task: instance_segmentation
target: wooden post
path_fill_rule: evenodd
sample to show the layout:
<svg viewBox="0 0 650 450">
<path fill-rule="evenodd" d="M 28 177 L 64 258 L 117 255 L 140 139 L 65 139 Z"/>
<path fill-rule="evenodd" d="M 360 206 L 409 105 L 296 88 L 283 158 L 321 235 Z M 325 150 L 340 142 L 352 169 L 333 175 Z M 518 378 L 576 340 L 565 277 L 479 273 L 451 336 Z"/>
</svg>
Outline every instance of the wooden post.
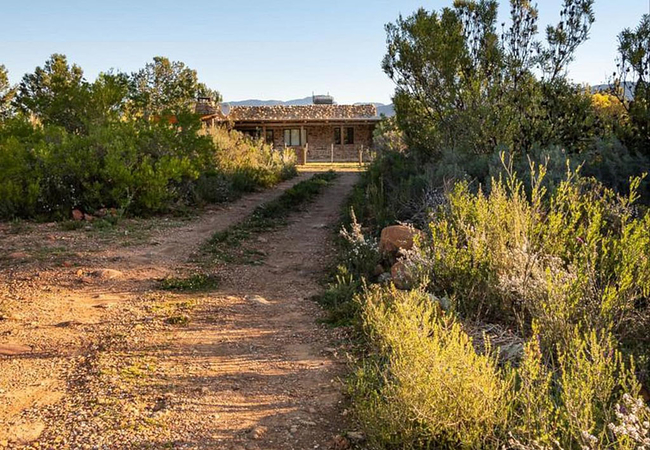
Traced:
<svg viewBox="0 0 650 450">
<path fill-rule="evenodd" d="M 332 143 L 331 146 L 331 163 L 335 162 L 334 161 L 334 143 Z"/>
<path fill-rule="evenodd" d="M 363 163 L 363 145 L 361 145 L 359 151 L 358 155 L 359 159 L 359 165 L 362 165 Z"/>
<path fill-rule="evenodd" d="M 302 150 L 303 150 L 303 155 L 302 164 L 305 165 L 307 164 L 308 145 L 308 144 L 309 143 L 306 143 Z"/>
</svg>

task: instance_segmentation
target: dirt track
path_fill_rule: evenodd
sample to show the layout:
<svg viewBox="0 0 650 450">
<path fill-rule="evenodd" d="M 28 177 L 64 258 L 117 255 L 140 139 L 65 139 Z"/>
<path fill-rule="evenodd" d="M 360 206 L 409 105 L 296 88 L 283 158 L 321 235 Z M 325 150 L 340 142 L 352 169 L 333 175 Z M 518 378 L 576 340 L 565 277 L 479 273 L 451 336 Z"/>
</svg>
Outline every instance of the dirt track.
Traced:
<svg viewBox="0 0 650 450">
<path fill-rule="evenodd" d="M 224 281 L 216 291 L 198 294 L 168 294 L 155 289 L 154 279 L 187 267 L 190 255 L 209 235 L 242 219 L 259 204 L 272 198 L 299 180 L 288 181 L 274 190 L 248 196 L 223 209 L 211 211 L 188 223 L 151 232 L 147 242 L 127 248 L 96 248 L 84 253 L 86 242 L 74 241 L 77 232 L 64 233 L 80 250 L 61 266 L 29 262 L 29 255 L 17 255 L 28 261 L 18 264 L 5 261 L 0 280 L 4 321 L 0 320 L 0 350 L 10 344 L 21 354 L 0 357 L 0 446 L 38 445 L 42 448 L 209 448 L 283 449 L 327 448 L 344 426 L 340 387 L 343 359 L 337 353 L 336 332 L 316 324 L 321 311 L 309 298 L 319 291 L 318 281 L 331 256 L 331 226 L 336 222 L 343 200 L 357 177 L 354 173 L 341 173 L 332 186 L 304 211 L 293 214 L 289 225 L 255 239 L 255 248 L 266 255 L 263 265 L 222 265 L 215 270 Z M 20 250 L 20 239 L 0 228 L 6 252 Z M 40 228 L 31 231 L 31 239 L 45 239 L 54 232 Z M 110 273 L 95 272 L 102 267 L 121 271 L 115 279 Z"/>
</svg>

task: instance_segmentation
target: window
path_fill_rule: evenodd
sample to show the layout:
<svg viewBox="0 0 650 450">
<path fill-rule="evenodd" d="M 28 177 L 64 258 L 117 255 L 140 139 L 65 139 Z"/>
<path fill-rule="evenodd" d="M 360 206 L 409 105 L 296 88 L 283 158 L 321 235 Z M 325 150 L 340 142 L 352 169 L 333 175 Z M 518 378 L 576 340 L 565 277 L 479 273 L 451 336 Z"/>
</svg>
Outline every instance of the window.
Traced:
<svg viewBox="0 0 650 450">
<path fill-rule="evenodd" d="M 345 130 L 345 144 L 354 144 L 354 128 L 352 127 L 347 127 Z"/>
<path fill-rule="evenodd" d="M 340 145 L 341 143 L 341 128 L 337 127 L 335 128 L 334 129 L 334 144 L 336 145 Z"/>
<path fill-rule="evenodd" d="M 306 130 L 302 129 L 284 129 L 284 141 L 286 146 L 300 146 L 305 144 L 307 140 L 306 135 Z"/>
<path fill-rule="evenodd" d="M 260 134 L 261 134 L 259 129 L 242 129 L 244 130 L 240 130 L 244 135 L 254 140 L 256 140 L 260 138 Z"/>
<path fill-rule="evenodd" d="M 266 130 L 265 139 L 266 143 L 271 144 L 273 144 L 274 140 L 274 130 L 272 129 L 268 129 Z"/>
</svg>

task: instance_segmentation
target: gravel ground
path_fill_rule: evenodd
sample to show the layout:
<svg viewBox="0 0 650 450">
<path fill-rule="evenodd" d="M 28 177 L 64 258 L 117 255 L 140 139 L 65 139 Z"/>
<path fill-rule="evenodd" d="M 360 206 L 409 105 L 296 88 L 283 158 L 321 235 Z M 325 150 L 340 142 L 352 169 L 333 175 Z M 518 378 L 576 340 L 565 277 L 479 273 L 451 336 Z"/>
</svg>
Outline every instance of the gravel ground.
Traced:
<svg viewBox="0 0 650 450">
<path fill-rule="evenodd" d="M 355 173 L 343 173 L 312 205 L 293 215 L 288 226 L 252 239 L 251 245 L 267 257 L 258 265 L 223 265 L 212 269 L 223 281 L 218 291 L 196 294 L 173 294 L 156 289 L 156 278 L 194 269 L 189 261 L 193 251 L 215 231 L 236 223 L 257 206 L 309 175 L 305 173 L 273 190 L 248 196 L 226 207 L 213 209 L 190 221 L 156 219 L 155 226 L 131 227 L 138 239 L 128 246 L 116 245 L 123 241 L 121 234 L 103 235 L 99 243 L 94 230 L 59 231 L 51 225 L 30 225 L 27 230 L 5 225 L 0 230 L 0 247 L 6 256 L 0 263 L 0 448 L 95 449 L 165 448 L 192 449 L 264 449 L 347 448 L 347 441 L 339 436 L 346 428 L 340 379 L 344 371 L 345 331 L 324 328 L 316 323 L 323 311 L 309 298 L 320 290 L 318 280 L 333 254 L 330 239 L 343 200 L 357 178 Z"/>
</svg>

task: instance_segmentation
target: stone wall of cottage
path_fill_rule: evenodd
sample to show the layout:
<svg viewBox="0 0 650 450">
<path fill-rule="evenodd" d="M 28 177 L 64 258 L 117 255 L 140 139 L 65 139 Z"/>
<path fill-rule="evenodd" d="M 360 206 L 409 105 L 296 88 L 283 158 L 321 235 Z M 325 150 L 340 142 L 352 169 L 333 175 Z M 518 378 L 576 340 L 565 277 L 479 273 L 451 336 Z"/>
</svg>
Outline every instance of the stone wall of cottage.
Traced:
<svg viewBox="0 0 650 450">
<path fill-rule="evenodd" d="M 363 149 L 365 158 L 367 158 L 369 150 L 372 148 L 372 136 L 374 128 L 374 124 L 356 125 L 351 126 L 354 130 L 354 144 L 344 144 L 345 131 L 342 129 L 342 143 L 333 145 L 333 155 L 334 161 L 357 161 L 359 156 L 359 150 Z M 308 161 L 330 161 L 332 158 L 332 145 L 334 142 L 334 125 L 318 125 L 316 126 L 304 126 L 307 131 L 308 152 L 307 157 Z M 284 130 L 291 127 L 277 127 L 267 126 L 266 130 L 273 129 L 273 144 L 275 148 L 284 148 Z M 302 159 L 303 147 L 294 147 L 299 161 Z M 346 125 L 340 128 L 346 128 Z"/>
</svg>

